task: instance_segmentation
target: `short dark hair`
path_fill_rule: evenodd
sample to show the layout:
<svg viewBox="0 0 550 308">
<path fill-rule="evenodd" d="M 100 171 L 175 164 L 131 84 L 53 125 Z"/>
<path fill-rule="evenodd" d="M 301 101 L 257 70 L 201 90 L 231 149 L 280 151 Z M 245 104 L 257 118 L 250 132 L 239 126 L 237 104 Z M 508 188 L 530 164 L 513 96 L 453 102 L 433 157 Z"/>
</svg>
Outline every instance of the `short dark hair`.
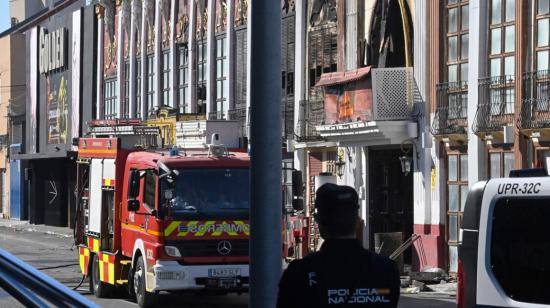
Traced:
<svg viewBox="0 0 550 308">
<path fill-rule="evenodd" d="M 357 192 L 352 187 L 327 183 L 320 187 L 316 193 L 315 207 L 317 211 L 316 215 L 316 219 L 319 225 L 322 237 L 341 236 L 345 236 L 354 233 L 358 217 L 357 212 L 359 208 Z"/>
</svg>

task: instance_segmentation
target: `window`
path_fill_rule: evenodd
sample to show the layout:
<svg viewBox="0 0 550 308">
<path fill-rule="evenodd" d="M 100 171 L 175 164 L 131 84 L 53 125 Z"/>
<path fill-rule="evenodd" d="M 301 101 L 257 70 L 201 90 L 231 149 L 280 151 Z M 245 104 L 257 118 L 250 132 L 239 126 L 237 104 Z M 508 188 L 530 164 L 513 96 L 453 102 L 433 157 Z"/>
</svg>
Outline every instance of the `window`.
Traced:
<svg viewBox="0 0 550 308">
<path fill-rule="evenodd" d="M 493 274 L 504 292 L 511 298 L 517 301 L 538 304 L 550 304 L 550 293 L 545 290 L 548 285 L 547 277 L 550 267 L 550 245 L 548 245 L 550 232 L 550 225 L 547 220 L 550 215 L 550 208 L 546 199 L 524 198 L 501 198 L 495 203 L 492 215 L 489 219 L 488 233 L 492 237 L 486 241 L 490 243 L 490 251 L 486 252 L 490 255 L 490 264 L 488 268 Z"/>
<path fill-rule="evenodd" d="M 162 52 L 162 62 L 161 60 L 162 78 L 161 82 L 162 88 L 162 101 L 161 106 L 168 106 L 173 107 L 173 103 L 172 98 L 170 94 L 170 75 L 171 71 L 170 60 L 170 54 L 169 50 Z"/>
<path fill-rule="evenodd" d="M 337 71 L 337 32 L 335 26 L 316 29 L 309 32 L 309 45 L 308 49 L 310 54 L 308 58 L 309 62 L 309 85 L 311 94 L 317 99 L 322 98 L 321 88 L 314 86 L 319 80 L 322 74 Z"/>
<path fill-rule="evenodd" d="M 136 58 L 135 71 L 136 80 L 135 84 L 136 100 L 135 98 L 136 110 L 136 118 L 141 118 L 142 116 L 141 111 L 142 113 L 142 99 L 141 84 L 142 80 L 141 75 L 142 75 L 141 68 L 141 58 Z"/>
<path fill-rule="evenodd" d="M 227 37 L 219 37 L 216 41 L 216 105 L 217 119 L 222 119 L 225 113 L 228 109 L 228 101 L 225 93 L 228 87 L 227 80 L 227 41 Z"/>
<path fill-rule="evenodd" d="M 110 77 L 105 79 L 104 84 L 104 119 L 114 119 L 118 117 L 118 112 L 119 110 L 117 93 L 118 91 L 118 82 L 116 77 Z"/>
<path fill-rule="evenodd" d="M 148 55 L 147 58 L 147 102 L 146 100 L 147 106 L 148 114 L 143 116 L 147 116 L 153 113 L 156 106 L 155 105 L 154 79 L 155 77 L 155 67 L 154 56 L 152 55 Z"/>
<path fill-rule="evenodd" d="M 156 178 L 154 174 L 150 169 L 146 171 L 144 188 L 143 201 L 144 203 L 153 208 L 155 207 L 155 202 L 156 182 Z"/>
<path fill-rule="evenodd" d="M 236 47 L 235 48 L 236 52 L 235 77 L 235 109 L 240 110 L 244 110 L 246 107 L 246 103 L 247 63 L 247 32 L 246 27 L 242 26 L 235 30 Z"/>
<path fill-rule="evenodd" d="M 124 77 L 124 102 L 122 108 L 122 113 L 121 117 L 124 118 L 128 118 L 129 116 L 129 111 L 130 91 L 130 66 L 129 61 L 126 61 L 124 67 L 125 76 Z"/>
<path fill-rule="evenodd" d="M 191 111 L 188 101 L 188 90 L 189 86 L 188 69 L 188 52 L 187 43 L 182 45 L 178 46 L 177 50 L 178 54 L 178 95 L 179 105 L 178 103 L 180 113 L 190 113 Z"/>
<path fill-rule="evenodd" d="M 292 12 L 282 18 L 281 52 L 282 82 L 282 89 L 281 93 L 282 99 L 281 105 L 282 117 L 282 132 L 283 138 L 294 138 L 294 91 L 295 39 L 295 15 L 293 10 Z"/>
<path fill-rule="evenodd" d="M 490 0 L 490 7 L 489 42 L 489 72 L 490 78 L 489 83 L 490 115 L 495 116 L 506 114 L 511 114 L 514 112 L 515 90 L 514 84 L 515 74 L 515 0 Z"/>
<path fill-rule="evenodd" d="M 447 240 L 449 247 L 449 272 L 457 272 L 457 250 L 458 245 L 462 240 L 460 230 L 462 223 L 462 217 L 468 191 L 468 158 L 467 154 L 457 153 L 450 153 L 447 158 L 448 172 L 447 177 L 448 203 L 447 212 Z"/>
<path fill-rule="evenodd" d="M 292 96 L 294 93 L 294 72 L 295 36 L 295 15 L 289 15 L 291 16 L 284 17 L 282 21 L 282 50 L 281 54 L 282 60 L 282 93 L 284 97 L 288 96 Z"/>
<path fill-rule="evenodd" d="M 537 0 L 537 7 L 535 20 L 536 30 L 536 70 L 539 71 L 550 70 L 550 10 L 549 6 L 550 0 Z"/>
<path fill-rule="evenodd" d="M 501 151 L 497 152 L 489 152 L 489 174 L 490 178 L 495 178 L 508 177 L 510 170 L 514 169 L 514 164 L 515 160 L 514 157 L 514 153 L 509 151 Z"/>
<path fill-rule="evenodd" d="M 514 58 L 515 46 L 515 0 L 491 0 L 489 35 L 489 69 L 491 77 L 501 76 L 505 75 L 508 78 L 514 78 L 515 66 Z"/>
<path fill-rule="evenodd" d="M 446 54 L 447 76 L 447 81 L 451 83 L 461 81 L 466 81 L 468 78 L 468 57 L 469 35 L 469 1 L 448 0 L 446 8 L 447 23 L 446 40 Z"/>
<path fill-rule="evenodd" d="M 206 113 L 206 101 L 207 97 L 206 88 L 206 74 L 207 50 L 207 46 L 206 41 L 197 42 L 197 113 Z"/>
</svg>

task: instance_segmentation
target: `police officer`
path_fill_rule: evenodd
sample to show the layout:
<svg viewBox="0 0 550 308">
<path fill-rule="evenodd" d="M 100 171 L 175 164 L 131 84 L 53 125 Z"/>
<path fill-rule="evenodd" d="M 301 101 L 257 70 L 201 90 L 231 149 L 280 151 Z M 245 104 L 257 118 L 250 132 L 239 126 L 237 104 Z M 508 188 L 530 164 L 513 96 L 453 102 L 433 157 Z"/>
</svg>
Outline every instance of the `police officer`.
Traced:
<svg viewBox="0 0 550 308">
<path fill-rule="evenodd" d="M 317 190 L 315 204 L 316 212 L 314 216 L 318 224 L 320 233 L 324 240 L 319 252 L 308 254 L 304 259 L 292 261 L 283 274 L 279 284 L 279 290 L 277 307 L 281 308 L 294 307 L 396 307 L 399 299 L 400 283 L 399 271 L 395 262 L 387 258 L 371 252 L 363 248 L 355 233 L 359 222 L 358 211 L 359 207 L 357 191 L 348 186 L 342 186 L 328 183 L 322 186 Z"/>
</svg>

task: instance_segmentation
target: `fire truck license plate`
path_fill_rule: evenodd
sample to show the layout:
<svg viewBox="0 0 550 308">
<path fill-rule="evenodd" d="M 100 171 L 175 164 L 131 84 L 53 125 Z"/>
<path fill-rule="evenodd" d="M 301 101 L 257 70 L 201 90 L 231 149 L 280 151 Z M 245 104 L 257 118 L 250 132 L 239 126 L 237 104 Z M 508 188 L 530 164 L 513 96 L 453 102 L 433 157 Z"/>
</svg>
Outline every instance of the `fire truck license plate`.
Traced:
<svg viewBox="0 0 550 308">
<path fill-rule="evenodd" d="M 240 269 L 236 268 L 215 268 L 213 269 L 209 269 L 209 277 L 233 277 L 240 276 Z"/>
<path fill-rule="evenodd" d="M 228 289 L 230 288 L 234 288 L 237 286 L 236 279 L 234 278 L 225 278 L 219 280 L 219 286 L 220 288 L 224 288 Z"/>
</svg>

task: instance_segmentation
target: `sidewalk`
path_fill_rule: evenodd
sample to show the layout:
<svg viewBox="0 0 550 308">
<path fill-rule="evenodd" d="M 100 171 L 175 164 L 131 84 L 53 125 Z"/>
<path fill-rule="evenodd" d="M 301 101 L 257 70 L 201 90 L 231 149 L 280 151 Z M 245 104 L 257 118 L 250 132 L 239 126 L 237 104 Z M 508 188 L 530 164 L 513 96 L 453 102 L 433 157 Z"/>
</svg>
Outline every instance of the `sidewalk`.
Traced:
<svg viewBox="0 0 550 308">
<path fill-rule="evenodd" d="M 36 232 L 53 235 L 62 237 L 73 238 L 73 230 L 68 227 L 60 227 L 41 225 L 35 225 L 31 224 L 27 221 L 23 221 L 7 219 L 0 219 L 0 227 L 9 228 L 19 231 Z"/>
</svg>

